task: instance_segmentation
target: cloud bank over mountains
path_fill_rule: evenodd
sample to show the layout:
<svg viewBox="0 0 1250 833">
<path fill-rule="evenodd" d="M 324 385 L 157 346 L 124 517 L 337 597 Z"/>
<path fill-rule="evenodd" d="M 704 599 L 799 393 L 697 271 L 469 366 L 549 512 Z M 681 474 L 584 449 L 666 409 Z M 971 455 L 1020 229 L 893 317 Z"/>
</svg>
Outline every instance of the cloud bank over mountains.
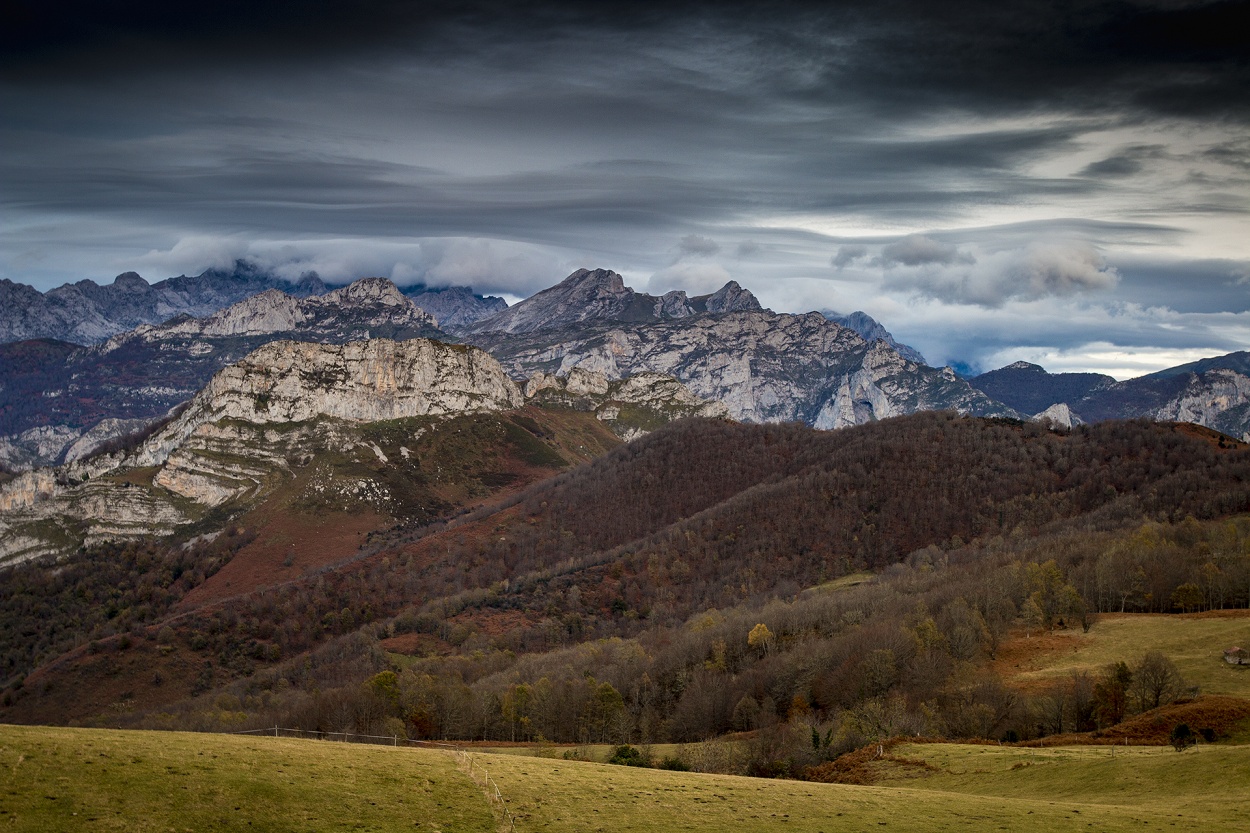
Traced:
<svg viewBox="0 0 1250 833">
<path fill-rule="evenodd" d="M 314 270 L 331 281 L 378 274 L 401 282 L 470 283 L 480 291 L 524 297 L 582 266 L 613 267 L 639 288 L 703 288 L 735 278 L 776 310 L 864 309 L 934 359 L 990 364 L 1003 354 L 1091 356 L 1087 368 L 1122 375 L 1135 360 L 1173 365 L 1179 357 L 1250 348 L 1250 98 L 1250 57 L 1238 32 L 1246 2 L 919 3 L 754 4 L 536 4 L 521 10 L 499 3 L 222 3 L 180 7 L 140 0 L 43 6 L 16 0 L 0 39 L 0 276 L 44 287 L 136 269 L 152 280 L 245 258 L 292 276 Z"/>
</svg>

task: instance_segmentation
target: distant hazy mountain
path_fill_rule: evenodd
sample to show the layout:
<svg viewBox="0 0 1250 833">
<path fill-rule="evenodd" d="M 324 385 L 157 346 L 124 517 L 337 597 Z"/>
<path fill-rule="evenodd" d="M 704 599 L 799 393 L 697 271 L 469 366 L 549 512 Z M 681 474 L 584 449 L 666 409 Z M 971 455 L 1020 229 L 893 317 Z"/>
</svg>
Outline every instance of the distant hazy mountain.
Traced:
<svg viewBox="0 0 1250 833">
<path fill-rule="evenodd" d="M 54 339 L 82 345 L 95 344 L 145 324 L 160 324 L 182 314 L 200 319 L 266 290 L 278 290 L 297 298 L 321 295 L 340 286 L 327 286 L 314 273 L 292 283 L 240 260 L 230 270 L 210 269 L 198 275 L 170 278 L 151 284 L 132 271 L 117 276 L 112 284 L 100 285 L 87 279 L 42 293 L 30 286 L 0 279 L 0 343 L 34 339 Z M 476 295 L 469 287 L 431 287 L 416 283 L 400 290 L 437 319 L 441 328 L 449 332 L 504 310 L 508 306 L 502 298 Z"/>
<path fill-rule="evenodd" d="M 297 298 L 325 293 L 326 286 L 313 275 L 293 284 L 239 260 L 231 270 L 210 269 L 196 276 L 179 276 L 150 284 L 132 271 L 117 276 L 112 284 L 101 286 L 87 279 L 42 293 L 27 285 L 0 279 L 0 342 L 47 338 L 85 345 L 97 343 L 144 324 L 158 324 L 180 315 L 203 317 L 264 290 L 279 289 Z"/>
<path fill-rule="evenodd" d="M 1094 422 L 1110 419 L 1139 418 L 1200 424 L 1238 438 L 1250 438 L 1250 353 L 1239 352 L 1205 359 L 1121 382 L 1099 374 L 1051 374 L 1035 364 L 1019 362 L 971 379 L 973 386 L 990 396 L 1026 413 L 1035 414 L 1062 403 L 1081 421 Z"/>
<path fill-rule="evenodd" d="M 1039 365 L 1021 361 L 977 376 L 969 380 L 972 386 L 993 398 L 1027 414 L 1036 414 L 1057 403 L 1076 403 L 1098 386 L 1115 384 L 1116 380 L 1112 377 L 1094 373 L 1069 373 L 1051 374 Z"/>
<path fill-rule="evenodd" d="M 821 310 L 822 315 L 834 322 L 853 330 L 859 334 L 867 341 L 883 340 L 904 358 L 910 361 L 922 364 L 928 363 L 922 354 L 914 348 L 896 341 L 892 334 L 876 320 L 863 311 L 857 311 L 845 316 L 829 310 Z"/>
<path fill-rule="evenodd" d="M 115 427 L 117 435 L 133 429 L 136 423 L 160 418 L 172 407 L 189 399 L 214 373 L 266 343 L 280 339 L 336 343 L 371 338 L 408 339 L 416 337 L 449 338 L 429 315 L 386 280 L 372 277 L 320 296 L 297 298 L 271 288 L 204 318 L 178 317 L 160 325 L 145 325 L 88 348 L 47 340 L 0 344 L 0 464 L 12 470 L 59 462 L 83 435 L 92 431 L 103 441 L 101 424 Z"/>
<path fill-rule="evenodd" d="M 441 330 L 455 333 L 482 319 L 492 316 L 507 309 L 507 303 L 501 297 L 476 295 L 470 287 L 428 287 L 422 284 L 400 287 L 403 293 L 436 318 Z"/>
</svg>

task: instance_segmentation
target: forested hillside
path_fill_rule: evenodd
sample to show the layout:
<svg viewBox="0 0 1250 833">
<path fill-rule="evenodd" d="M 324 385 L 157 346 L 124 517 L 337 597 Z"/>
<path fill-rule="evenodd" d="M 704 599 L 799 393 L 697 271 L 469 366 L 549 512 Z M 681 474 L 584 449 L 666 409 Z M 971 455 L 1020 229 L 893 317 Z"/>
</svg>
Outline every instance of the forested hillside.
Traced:
<svg viewBox="0 0 1250 833">
<path fill-rule="evenodd" d="M 685 420 L 528 489 L 501 506 L 392 537 L 341 567 L 257 592 L 147 618 L 118 614 L 126 627 L 98 626 L 94 640 L 30 674 L 6 693 L 5 720 L 95 720 L 110 724 L 201 727 L 275 725 L 409 733 L 413 736 L 581 741 L 698 740 L 732 730 L 761 729 L 753 766 L 796 772 L 871 737 L 904 731 L 956 736 L 1023 737 L 1102 725 L 1151 705 L 1149 692 L 1104 701 L 1101 713 L 1085 695 L 1047 693 L 1051 710 L 994 675 L 992 660 L 1011 630 L 1091 627 L 1100 611 L 1163 611 L 1248 606 L 1250 597 L 1250 455 L 1242 445 L 1194 428 L 1126 421 L 1055 432 L 1037 425 L 927 413 L 831 433 L 794 425 L 748 426 L 723 421 Z M 106 704 L 76 695 L 103 680 L 117 693 Z M 154 593 L 179 577 L 168 571 L 150 577 Z M 226 538 L 201 557 L 230 557 Z M 1125 656 L 1130 678 L 1143 657 Z M 1184 693 L 1175 680 L 1163 697 Z"/>
</svg>

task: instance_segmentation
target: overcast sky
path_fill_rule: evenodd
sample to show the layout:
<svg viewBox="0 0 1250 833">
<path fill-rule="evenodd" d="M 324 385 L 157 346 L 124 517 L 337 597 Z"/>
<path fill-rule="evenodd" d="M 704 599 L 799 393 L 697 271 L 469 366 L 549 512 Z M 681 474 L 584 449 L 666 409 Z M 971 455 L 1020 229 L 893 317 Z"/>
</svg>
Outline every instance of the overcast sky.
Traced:
<svg viewBox="0 0 1250 833">
<path fill-rule="evenodd" d="M 637 290 L 710 292 L 732 277 L 777 311 L 865 310 L 937 364 L 960 362 L 985 370 L 1024 358 L 1053 370 L 1096 370 L 1124 378 L 1208 355 L 1250 349 L 1250 47 L 1244 27 L 1248 2 L 848 2 L 816 6 L 710 3 L 558 5 L 416 4 L 394 0 L 176 3 L 0 1 L 0 276 L 46 289 L 86 277 L 103 283 L 130 269 L 153 281 L 246 258 L 294 277 L 313 270 L 329 281 L 383 274 L 399 282 L 458 283 L 517 299 L 556 282 L 578 267 L 614 268 Z"/>
</svg>

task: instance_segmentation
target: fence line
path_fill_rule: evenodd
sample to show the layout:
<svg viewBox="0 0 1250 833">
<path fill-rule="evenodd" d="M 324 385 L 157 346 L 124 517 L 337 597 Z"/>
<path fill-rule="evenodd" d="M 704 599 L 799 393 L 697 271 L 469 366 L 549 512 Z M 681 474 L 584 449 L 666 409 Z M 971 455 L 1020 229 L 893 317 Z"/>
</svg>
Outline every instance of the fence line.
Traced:
<svg viewBox="0 0 1250 833">
<path fill-rule="evenodd" d="M 422 740 L 412 740 L 395 736 L 383 736 L 344 732 L 327 732 L 275 727 L 270 728 L 236 731 L 225 734 L 319 739 L 328 741 L 398 746 L 402 743 L 406 748 L 417 747 L 431 747 L 451 752 L 474 784 L 482 789 L 492 807 L 498 807 L 508 823 L 508 833 L 516 833 L 515 820 L 508 807 L 497 782 L 490 775 L 487 769 L 475 760 L 466 748 L 452 743 Z M 481 770 L 480 784 L 475 770 Z"/>
</svg>

